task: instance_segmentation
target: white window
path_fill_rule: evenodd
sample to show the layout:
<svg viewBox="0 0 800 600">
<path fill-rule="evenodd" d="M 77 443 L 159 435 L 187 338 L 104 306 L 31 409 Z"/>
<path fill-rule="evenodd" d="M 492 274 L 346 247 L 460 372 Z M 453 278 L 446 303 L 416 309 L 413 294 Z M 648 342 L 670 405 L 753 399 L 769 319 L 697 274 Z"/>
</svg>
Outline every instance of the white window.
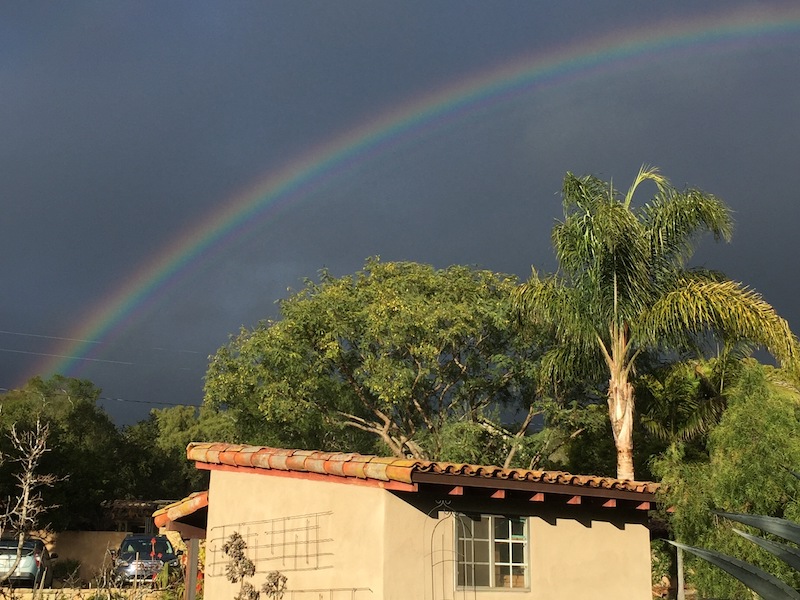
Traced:
<svg viewBox="0 0 800 600">
<path fill-rule="evenodd" d="M 458 587 L 521 588 L 528 588 L 528 520 L 523 517 L 489 516 L 483 515 L 479 516 L 459 515 L 456 521 L 457 583 Z"/>
</svg>

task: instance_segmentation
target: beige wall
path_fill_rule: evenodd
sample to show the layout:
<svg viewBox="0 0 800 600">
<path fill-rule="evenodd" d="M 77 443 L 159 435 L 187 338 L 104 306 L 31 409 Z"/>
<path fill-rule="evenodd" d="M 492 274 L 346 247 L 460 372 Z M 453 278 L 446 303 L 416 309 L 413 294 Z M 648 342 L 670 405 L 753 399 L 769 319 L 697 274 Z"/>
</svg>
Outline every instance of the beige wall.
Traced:
<svg viewBox="0 0 800 600">
<path fill-rule="evenodd" d="M 532 571 L 532 588 L 539 593 L 530 597 L 540 600 L 554 600 L 568 598 L 648 599 L 652 597 L 649 531 L 643 523 L 614 523 L 602 520 L 592 520 L 588 523 L 570 519 L 556 518 L 556 527 L 541 518 L 533 517 L 531 521 L 531 537 L 533 541 L 530 548 Z"/>
<path fill-rule="evenodd" d="M 254 474 L 212 472 L 209 495 L 206 553 L 205 598 L 232 598 L 239 586 L 227 582 L 224 573 L 226 558 L 220 550 L 226 539 L 236 530 L 248 544 L 248 555 L 256 564 L 256 575 L 251 582 L 259 589 L 269 571 L 278 570 L 287 576 L 289 588 L 294 594 L 293 599 L 310 598 L 317 600 L 319 593 L 310 590 L 343 590 L 339 595 L 327 593 L 326 600 L 379 598 L 382 585 L 383 517 L 386 495 L 382 490 L 354 485 L 335 484 Z M 307 594 L 299 595 L 298 590 L 308 590 Z"/>
<path fill-rule="evenodd" d="M 53 534 L 50 546 L 51 551 L 58 553 L 58 561 L 71 560 L 78 560 L 81 564 L 79 576 L 83 581 L 90 582 L 105 568 L 111 567 L 111 560 L 107 550 L 118 548 L 122 540 L 127 534 L 123 532 L 101 531 L 67 531 Z"/>
<path fill-rule="evenodd" d="M 454 589 L 454 520 L 449 512 L 438 510 L 434 499 L 418 494 L 391 493 L 378 488 L 264 475 L 213 471 L 211 476 L 206 564 L 206 599 L 215 600 L 233 597 L 239 586 L 228 583 L 224 575 L 225 556 L 221 552 L 222 543 L 235 530 L 249 542 L 248 554 L 256 563 L 257 573 L 251 582 L 259 589 L 269 571 L 279 570 L 289 578 L 285 600 L 332 600 L 433 600 L 477 598 L 483 600 L 578 600 L 583 599 L 646 600 L 651 597 L 649 539 L 643 513 L 606 510 L 588 511 L 579 507 L 565 507 L 557 513 L 537 506 L 537 515 L 529 520 L 530 543 L 529 548 L 530 589 L 522 591 L 483 591 Z M 455 501 L 449 508 L 458 511 L 492 514 L 530 514 L 532 504 L 488 499 L 479 504 Z M 564 518 L 564 511 L 571 511 L 571 518 Z"/>
</svg>

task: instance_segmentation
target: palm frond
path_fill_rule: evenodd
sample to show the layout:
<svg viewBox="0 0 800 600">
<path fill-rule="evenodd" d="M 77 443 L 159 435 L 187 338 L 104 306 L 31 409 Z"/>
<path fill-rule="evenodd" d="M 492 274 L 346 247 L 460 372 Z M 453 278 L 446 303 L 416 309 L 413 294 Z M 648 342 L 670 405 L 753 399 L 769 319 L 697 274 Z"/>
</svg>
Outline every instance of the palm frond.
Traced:
<svg viewBox="0 0 800 600">
<path fill-rule="evenodd" d="M 658 188 L 660 193 L 664 193 L 670 186 L 668 179 L 661 175 L 658 168 L 646 165 L 642 165 L 637 175 L 629 189 L 624 199 L 623 204 L 626 209 L 629 209 L 634 195 L 639 186 L 646 181 L 651 181 L 655 183 Z"/>
<path fill-rule="evenodd" d="M 643 208 L 643 220 L 647 229 L 650 247 L 654 257 L 669 264 L 682 263 L 692 255 L 700 234 L 707 232 L 712 233 L 715 239 L 729 241 L 733 230 L 733 222 L 730 209 L 716 196 L 694 189 L 679 192 L 671 189 L 666 193 L 660 194 Z"/>
<path fill-rule="evenodd" d="M 587 319 L 575 288 L 568 286 L 557 276 L 540 277 L 534 269 L 528 281 L 518 286 L 513 295 L 513 304 L 516 313 L 521 322 L 528 322 L 540 327 L 550 329 L 559 341 L 570 341 L 580 344 L 593 344 L 596 336 L 591 320 Z"/>
<path fill-rule="evenodd" d="M 673 345 L 685 340 L 687 335 L 707 334 L 720 335 L 723 331 L 728 340 L 749 340 L 763 347 L 785 365 L 797 368 L 798 344 L 788 325 L 759 294 L 735 281 L 711 281 L 686 274 L 684 278 L 677 281 L 673 289 L 662 296 L 643 315 L 636 333 L 642 343 L 651 344 L 666 341 Z"/>
</svg>

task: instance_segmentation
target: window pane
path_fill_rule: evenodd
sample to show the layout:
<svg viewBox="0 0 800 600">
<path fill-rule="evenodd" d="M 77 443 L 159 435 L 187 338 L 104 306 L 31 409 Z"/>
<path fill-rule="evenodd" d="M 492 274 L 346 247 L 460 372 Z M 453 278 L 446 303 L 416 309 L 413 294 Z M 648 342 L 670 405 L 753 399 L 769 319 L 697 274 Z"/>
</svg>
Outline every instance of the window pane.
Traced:
<svg viewBox="0 0 800 600">
<path fill-rule="evenodd" d="M 516 518 L 511 521 L 511 531 L 512 537 L 517 538 L 524 538 L 525 532 L 525 519 L 521 518 Z"/>
<path fill-rule="evenodd" d="M 503 565 L 495 566 L 495 587 L 499 587 L 506 588 L 512 587 L 512 581 L 510 567 Z"/>
<path fill-rule="evenodd" d="M 509 544 L 504 542 L 500 543 L 495 543 L 495 562 L 508 563 L 510 558 L 509 553 Z"/>
<path fill-rule="evenodd" d="M 467 567 L 463 563 L 459 562 L 457 572 L 457 586 L 463 586 L 467 585 L 466 582 L 466 573 Z"/>
<path fill-rule="evenodd" d="M 495 524 L 494 529 L 495 539 L 509 539 L 509 519 L 502 517 L 494 517 Z"/>
<path fill-rule="evenodd" d="M 467 517 L 463 516 L 459 516 L 456 522 L 456 531 L 459 539 L 468 539 L 472 537 L 473 523 L 471 519 Z"/>
<path fill-rule="evenodd" d="M 475 565 L 474 570 L 474 586 L 483 586 L 487 587 L 490 586 L 490 576 L 489 565 Z"/>
<path fill-rule="evenodd" d="M 490 546 L 488 541 L 481 542 L 476 540 L 474 547 L 474 558 L 475 562 L 489 563 L 490 558 L 490 554 L 489 550 Z"/>
<path fill-rule="evenodd" d="M 473 521 L 473 534 L 474 538 L 488 540 L 489 538 L 489 517 L 484 516 L 478 521 Z"/>
<path fill-rule="evenodd" d="M 466 562 L 473 562 L 473 546 L 470 541 L 466 541 L 463 545 L 463 550 L 461 554 L 461 558 Z"/>
<path fill-rule="evenodd" d="M 512 562 L 516 564 L 522 564 L 525 562 L 524 553 L 524 543 L 513 543 L 511 547 L 512 547 Z"/>
<path fill-rule="evenodd" d="M 511 580 L 513 588 L 521 588 L 525 587 L 525 567 L 514 566 L 516 567 L 512 567 L 512 575 Z"/>
</svg>

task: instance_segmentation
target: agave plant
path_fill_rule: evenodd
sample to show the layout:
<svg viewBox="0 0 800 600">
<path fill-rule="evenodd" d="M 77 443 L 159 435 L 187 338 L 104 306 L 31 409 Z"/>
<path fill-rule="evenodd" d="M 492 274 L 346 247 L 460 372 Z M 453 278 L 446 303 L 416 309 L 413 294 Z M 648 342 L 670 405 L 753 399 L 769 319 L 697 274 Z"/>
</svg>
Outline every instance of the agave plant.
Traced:
<svg viewBox="0 0 800 600">
<path fill-rule="evenodd" d="M 688 546 L 677 542 L 669 541 L 675 546 L 699 557 L 718 567 L 734 577 L 765 600 L 800 600 L 800 592 L 771 574 L 747 562 L 715 551 Z M 719 516 L 755 528 L 796 544 L 800 546 L 800 524 L 781 518 L 714 511 Z M 800 573 L 800 548 L 777 542 L 734 529 L 735 533 L 756 544 Z M 800 479 L 800 473 L 790 471 L 796 478 Z"/>
</svg>

